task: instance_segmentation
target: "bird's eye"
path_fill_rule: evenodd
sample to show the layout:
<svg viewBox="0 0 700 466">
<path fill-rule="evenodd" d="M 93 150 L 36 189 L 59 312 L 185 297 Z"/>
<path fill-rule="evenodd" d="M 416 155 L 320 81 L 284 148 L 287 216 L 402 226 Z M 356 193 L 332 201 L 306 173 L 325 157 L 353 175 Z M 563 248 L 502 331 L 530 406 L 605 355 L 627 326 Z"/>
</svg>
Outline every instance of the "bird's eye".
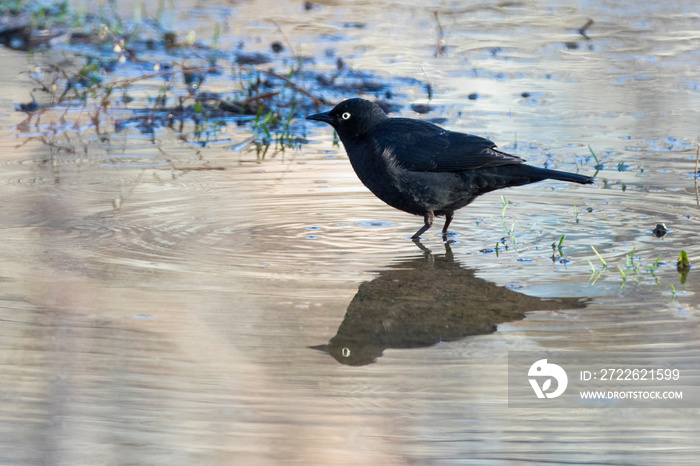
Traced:
<svg viewBox="0 0 700 466">
<path fill-rule="evenodd" d="M 351 116 L 352 115 L 348 112 L 346 112 L 342 114 L 341 118 L 344 120 L 348 120 Z"/>
</svg>

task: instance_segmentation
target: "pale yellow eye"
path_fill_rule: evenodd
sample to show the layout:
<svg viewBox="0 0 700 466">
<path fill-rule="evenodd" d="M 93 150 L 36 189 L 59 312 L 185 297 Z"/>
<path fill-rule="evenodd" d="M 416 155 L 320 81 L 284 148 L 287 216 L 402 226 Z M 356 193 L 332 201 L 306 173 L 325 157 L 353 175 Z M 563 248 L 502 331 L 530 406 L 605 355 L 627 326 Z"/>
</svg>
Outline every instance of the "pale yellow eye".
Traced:
<svg viewBox="0 0 700 466">
<path fill-rule="evenodd" d="M 351 116 L 352 115 L 348 112 L 344 112 L 346 113 L 343 113 L 341 117 L 342 117 L 343 120 L 348 120 Z"/>
</svg>

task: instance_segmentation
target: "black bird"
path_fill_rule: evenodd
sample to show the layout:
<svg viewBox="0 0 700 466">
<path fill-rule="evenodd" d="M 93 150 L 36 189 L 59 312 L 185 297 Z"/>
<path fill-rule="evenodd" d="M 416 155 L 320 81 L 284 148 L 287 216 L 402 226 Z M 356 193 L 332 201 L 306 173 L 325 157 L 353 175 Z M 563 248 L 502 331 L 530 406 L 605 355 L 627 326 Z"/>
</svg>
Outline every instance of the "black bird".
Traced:
<svg viewBox="0 0 700 466">
<path fill-rule="evenodd" d="M 425 224 L 411 238 L 416 240 L 431 227 L 435 217 L 444 215 L 446 219 L 442 232 L 444 236 L 456 210 L 468 205 L 478 196 L 499 189 L 551 179 L 586 184 L 593 183 L 593 178 L 586 176 L 525 165 L 523 159 L 497 150 L 495 143 L 479 136 L 449 131 L 426 121 L 404 118 L 389 118 L 377 103 L 358 98 L 342 101 L 330 111 L 307 116 L 307 119 L 325 122 L 333 126 L 344 146 L 355 172 L 366 187 L 380 199 L 391 206 L 411 214 L 423 216 Z"/>
</svg>

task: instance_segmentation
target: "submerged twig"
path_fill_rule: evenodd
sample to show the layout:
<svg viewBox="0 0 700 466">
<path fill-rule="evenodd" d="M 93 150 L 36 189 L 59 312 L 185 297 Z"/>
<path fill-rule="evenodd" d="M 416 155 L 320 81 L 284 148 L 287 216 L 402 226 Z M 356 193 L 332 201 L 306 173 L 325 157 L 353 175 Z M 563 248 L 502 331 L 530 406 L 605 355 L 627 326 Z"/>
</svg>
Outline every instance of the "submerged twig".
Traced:
<svg viewBox="0 0 700 466">
<path fill-rule="evenodd" d="M 121 89 L 126 88 L 136 82 L 180 73 L 184 75 L 194 73 L 201 73 L 221 70 L 221 67 L 215 66 L 214 67 L 194 68 L 185 68 L 178 70 L 167 70 L 115 81 L 105 84 L 94 83 L 94 89 L 107 89 L 107 93 L 101 101 L 100 107 L 105 107 L 109 97 L 112 93 L 114 89 Z M 50 104 L 41 107 L 36 111 L 31 113 L 30 116 L 38 116 L 50 109 L 69 101 L 80 99 L 76 87 L 67 86 L 61 95 L 57 99 L 55 93 L 55 89 L 48 87 L 35 78 L 31 77 L 33 81 L 42 87 L 34 89 L 43 91 L 51 94 L 52 100 Z M 64 79 L 69 80 L 72 78 L 82 78 L 81 72 L 73 72 L 55 64 L 51 64 L 50 68 L 59 73 Z M 70 90 L 74 91 L 75 95 L 69 97 L 67 95 Z M 55 79 L 51 87 L 55 87 Z M 88 102 L 85 99 L 84 105 Z"/>
<path fill-rule="evenodd" d="M 297 62 L 299 63 L 301 62 L 301 58 L 295 51 L 291 42 L 278 23 L 273 19 L 268 19 L 268 21 L 272 22 L 276 27 L 278 31 L 283 37 L 288 46 L 290 51 L 294 57 Z"/>
<path fill-rule="evenodd" d="M 444 56 L 446 53 L 446 42 L 444 39 L 444 31 L 439 19 L 438 11 L 434 11 L 434 15 L 437 25 L 437 36 L 436 51 L 435 56 Z"/>
<path fill-rule="evenodd" d="M 120 89 L 139 81 L 144 80 L 177 74 L 181 74 L 185 75 L 195 73 L 205 73 L 224 70 L 219 66 L 210 66 L 212 67 L 194 68 L 183 68 L 179 70 L 172 69 L 167 71 L 157 72 L 145 75 L 141 75 L 133 78 L 129 78 L 112 82 L 104 86 Z"/>
<path fill-rule="evenodd" d="M 279 91 L 274 91 L 272 92 L 268 92 L 256 95 L 248 98 L 240 102 L 240 105 L 245 107 L 245 106 L 257 101 L 270 99 L 278 95 L 279 95 Z"/>
<path fill-rule="evenodd" d="M 317 97 L 312 94 L 307 90 L 299 86 L 293 82 L 288 78 L 271 71 L 260 70 L 260 72 L 274 78 L 282 80 L 295 90 L 305 95 L 313 100 L 316 107 L 319 107 L 323 105 L 330 105 L 325 99 Z"/>
<path fill-rule="evenodd" d="M 696 162 L 695 167 L 694 180 L 696 195 L 696 203 L 700 208 L 700 193 L 698 185 L 698 169 L 700 162 L 700 147 L 699 145 L 696 154 Z"/>
<path fill-rule="evenodd" d="M 578 31 L 580 35 L 584 37 L 586 40 L 590 40 L 590 37 L 587 32 L 588 28 L 592 26 L 595 22 L 591 19 L 589 19 Z"/>
</svg>

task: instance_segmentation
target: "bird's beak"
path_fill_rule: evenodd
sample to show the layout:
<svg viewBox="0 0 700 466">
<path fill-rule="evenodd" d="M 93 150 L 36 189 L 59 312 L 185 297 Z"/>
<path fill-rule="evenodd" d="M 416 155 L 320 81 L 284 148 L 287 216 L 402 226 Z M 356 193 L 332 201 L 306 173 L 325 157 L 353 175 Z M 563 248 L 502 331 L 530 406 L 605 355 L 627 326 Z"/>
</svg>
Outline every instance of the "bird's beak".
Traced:
<svg viewBox="0 0 700 466">
<path fill-rule="evenodd" d="M 308 120 L 319 121 L 328 123 L 332 123 L 333 119 L 330 115 L 329 112 L 321 112 L 323 113 L 314 114 L 307 117 L 305 118 Z"/>
<path fill-rule="evenodd" d="M 324 345 L 310 346 L 306 347 L 312 349 L 313 349 L 326 353 L 326 354 L 330 354 L 329 349 L 329 345 L 327 344 L 322 344 Z"/>
</svg>

